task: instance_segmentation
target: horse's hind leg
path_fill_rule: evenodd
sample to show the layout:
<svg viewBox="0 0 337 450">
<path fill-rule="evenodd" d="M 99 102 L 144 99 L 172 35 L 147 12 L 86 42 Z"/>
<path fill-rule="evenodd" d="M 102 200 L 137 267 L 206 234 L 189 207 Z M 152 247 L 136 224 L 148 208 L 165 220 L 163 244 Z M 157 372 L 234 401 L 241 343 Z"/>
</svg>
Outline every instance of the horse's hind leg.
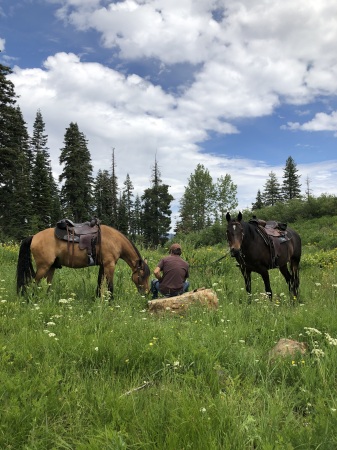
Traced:
<svg viewBox="0 0 337 450">
<path fill-rule="evenodd" d="M 48 267 L 42 266 L 44 267 L 39 267 L 36 272 L 35 280 L 38 284 L 42 278 L 46 278 L 48 284 L 51 284 L 54 274 L 55 270 L 55 267 L 51 266 L 52 267 Z"/>
<path fill-rule="evenodd" d="M 297 298 L 299 293 L 299 286 L 300 282 L 299 275 L 299 265 L 297 261 L 292 260 L 291 263 L 291 272 L 290 289 L 295 297 Z"/>
<path fill-rule="evenodd" d="M 288 286 L 290 293 L 291 291 L 291 279 L 292 277 L 288 269 L 287 264 L 285 265 L 280 267 L 279 269 L 283 276 Z"/>
<path fill-rule="evenodd" d="M 289 291 L 293 296 L 295 300 L 298 296 L 299 286 L 299 268 L 297 263 L 291 260 L 290 264 L 291 274 L 289 271 L 287 265 L 280 267 L 280 271 L 284 277 L 288 285 Z"/>
</svg>

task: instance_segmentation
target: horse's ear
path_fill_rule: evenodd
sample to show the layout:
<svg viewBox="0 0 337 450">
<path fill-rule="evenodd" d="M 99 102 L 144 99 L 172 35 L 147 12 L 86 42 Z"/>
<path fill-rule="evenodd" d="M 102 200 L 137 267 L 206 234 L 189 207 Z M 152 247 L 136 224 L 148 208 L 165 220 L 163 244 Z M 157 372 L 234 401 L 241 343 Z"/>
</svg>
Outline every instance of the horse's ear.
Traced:
<svg viewBox="0 0 337 450">
<path fill-rule="evenodd" d="M 240 223 L 243 217 L 241 211 L 240 211 L 238 215 L 238 220 Z"/>
<path fill-rule="evenodd" d="M 227 212 L 226 217 L 227 222 L 229 222 L 231 220 L 231 216 L 229 212 Z"/>
<path fill-rule="evenodd" d="M 147 265 L 148 263 L 148 262 L 146 258 L 144 258 L 143 260 Z"/>
</svg>

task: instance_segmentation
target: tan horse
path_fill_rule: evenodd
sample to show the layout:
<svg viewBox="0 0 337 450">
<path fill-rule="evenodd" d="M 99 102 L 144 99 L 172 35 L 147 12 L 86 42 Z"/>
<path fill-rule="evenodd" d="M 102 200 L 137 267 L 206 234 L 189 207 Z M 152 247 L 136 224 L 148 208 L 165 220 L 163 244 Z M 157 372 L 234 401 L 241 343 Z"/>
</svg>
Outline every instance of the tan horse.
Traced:
<svg viewBox="0 0 337 450">
<path fill-rule="evenodd" d="M 33 279 L 38 283 L 42 278 L 46 278 L 48 283 L 52 282 L 55 269 L 64 266 L 74 268 L 82 268 L 88 266 L 88 257 L 86 249 L 81 250 L 77 244 L 69 243 L 56 237 L 54 228 L 48 228 L 38 233 L 23 240 L 20 247 L 19 256 L 17 266 L 17 292 L 25 293 L 25 288 L 29 282 Z M 116 263 L 120 257 L 129 265 L 132 271 L 132 280 L 135 284 L 140 294 L 147 294 L 149 291 L 149 283 L 150 271 L 145 259 L 143 260 L 136 246 L 125 236 L 114 228 L 104 225 L 100 226 L 101 233 L 100 244 L 96 246 L 96 265 L 99 265 L 98 281 L 96 294 L 100 296 L 102 281 L 106 279 L 109 291 L 113 294 L 113 280 Z M 32 254 L 36 265 L 36 271 L 34 270 L 31 256 Z"/>
</svg>

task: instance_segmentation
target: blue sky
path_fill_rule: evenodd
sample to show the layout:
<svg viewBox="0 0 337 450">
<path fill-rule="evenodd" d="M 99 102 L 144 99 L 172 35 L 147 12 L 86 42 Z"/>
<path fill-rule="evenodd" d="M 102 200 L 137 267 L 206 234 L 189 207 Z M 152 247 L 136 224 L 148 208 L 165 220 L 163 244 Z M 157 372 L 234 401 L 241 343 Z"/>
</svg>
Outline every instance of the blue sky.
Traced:
<svg viewBox="0 0 337 450">
<path fill-rule="evenodd" d="M 176 214 L 180 198 L 191 174 L 199 163 L 204 164 L 214 179 L 229 172 L 238 189 L 239 208 L 247 208 L 255 201 L 257 191 L 263 187 L 270 172 L 275 172 L 281 182 L 286 158 L 292 156 L 298 167 L 304 193 L 308 179 L 313 196 L 323 193 L 337 194 L 336 174 L 337 170 L 336 140 L 337 136 L 337 28 L 335 24 L 337 5 L 334 0 L 285 0 L 278 2 L 259 0 L 120 0 L 0 0 L 0 61 L 13 69 L 12 79 L 24 117 L 31 132 L 37 109 L 41 110 L 45 122 L 54 173 L 57 177 L 61 170 L 58 161 L 65 131 L 71 122 L 77 122 L 87 139 L 95 172 L 99 169 L 108 169 L 111 164 L 111 152 L 114 147 L 120 187 L 129 173 L 137 193 L 148 187 L 154 158 L 157 157 L 163 181 L 168 184 L 175 199 L 173 209 Z"/>
</svg>

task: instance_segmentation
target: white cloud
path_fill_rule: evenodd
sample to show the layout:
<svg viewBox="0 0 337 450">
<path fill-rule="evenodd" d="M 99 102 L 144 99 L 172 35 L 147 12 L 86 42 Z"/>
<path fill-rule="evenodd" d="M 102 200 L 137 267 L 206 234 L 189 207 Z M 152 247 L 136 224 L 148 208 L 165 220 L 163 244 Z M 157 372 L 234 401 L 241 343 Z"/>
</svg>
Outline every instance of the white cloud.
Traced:
<svg viewBox="0 0 337 450">
<path fill-rule="evenodd" d="M 0 51 L 4 51 L 5 49 L 5 41 L 6 43 L 5 39 L 1 38 L 0 39 Z"/>
<path fill-rule="evenodd" d="M 337 4 L 334 0 L 285 0 L 277 2 L 242 0 L 126 0 L 117 2 L 93 0 L 49 0 L 59 6 L 58 17 L 82 32 L 93 29 L 100 34 L 102 45 L 111 50 L 112 60 L 116 55 L 125 62 L 124 73 L 97 63 L 85 63 L 75 54 L 61 52 L 47 57 L 43 69 L 22 69 L 16 66 L 12 77 L 25 119 L 31 129 L 37 109 L 41 109 L 46 124 L 51 156 L 56 174 L 60 171 L 58 159 L 65 131 L 71 121 L 76 122 L 88 140 L 95 170 L 110 167 L 112 146 L 116 149 L 117 173 L 121 184 L 128 172 L 140 192 L 148 186 L 155 154 L 161 168 L 163 181 L 171 185 L 171 192 L 178 199 L 183 192 L 188 178 L 199 162 L 207 167 L 214 178 L 229 172 L 238 187 L 241 208 L 250 206 L 271 170 L 282 177 L 282 167 L 272 167 L 263 162 L 216 156 L 200 152 L 199 146 L 209 138 L 209 133 L 229 134 L 240 133 L 239 120 L 270 115 L 282 104 L 306 105 L 319 97 L 335 96 L 337 92 L 336 26 Z M 188 63 L 192 68 L 192 77 L 171 89 L 156 85 L 149 74 L 143 77 L 127 71 L 128 63 L 155 59 L 160 67 L 174 72 L 176 63 Z M 312 131 L 337 131 L 337 114 L 321 112 L 304 124 L 289 122 L 285 129 Z M 329 191 L 336 192 L 335 184 L 326 171 L 328 167 L 322 163 L 314 168 L 303 167 L 301 173 L 310 175 L 313 189 L 317 185 L 317 194 Z M 336 174 L 336 167 L 330 162 L 331 173 Z M 0 38 L 0 48 L 5 42 Z"/>
<path fill-rule="evenodd" d="M 287 125 L 282 128 L 292 130 L 315 131 L 337 131 L 337 111 L 333 111 L 331 114 L 321 113 L 317 113 L 313 119 L 305 123 L 301 124 L 298 122 L 288 122 Z"/>
</svg>

